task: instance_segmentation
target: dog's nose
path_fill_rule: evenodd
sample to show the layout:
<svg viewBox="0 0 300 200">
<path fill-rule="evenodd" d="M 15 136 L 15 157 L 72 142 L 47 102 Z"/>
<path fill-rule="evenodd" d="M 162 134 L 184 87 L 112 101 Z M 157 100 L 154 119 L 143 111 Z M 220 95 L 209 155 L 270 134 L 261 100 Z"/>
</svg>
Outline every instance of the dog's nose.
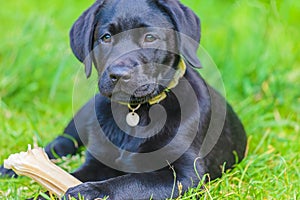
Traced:
<svg viewBox="0 0 300 200">
<path fill-rule="evenodd" d="M 109 75 L 110 78 L 113 83 L 116 83 L 121 80 L 125 82 L 129 82 L 131 78 L 131 77 L 130 73 L 124 70 L 120 71 L 122 70 L 117 70 L 119 71 L 111 72 Z"/>
</svg>

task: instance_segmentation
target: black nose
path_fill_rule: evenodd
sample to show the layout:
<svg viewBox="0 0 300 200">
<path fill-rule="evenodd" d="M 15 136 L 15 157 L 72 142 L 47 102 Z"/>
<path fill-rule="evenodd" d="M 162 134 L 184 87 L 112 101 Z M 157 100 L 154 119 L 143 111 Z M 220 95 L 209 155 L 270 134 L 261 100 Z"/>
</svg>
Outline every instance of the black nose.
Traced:
<svg viewBox="0 0 300 200">
<path fill-rule="evenodd" d="M 130 81 L 131 77 L 131 75 L 129 71 L 123 70 L 116 70 L 112 72 L 109 75 L 109 77 L 113 83 L 116 83 L 121 80 L 121 81 L 128 82 Z"/>
</svg>

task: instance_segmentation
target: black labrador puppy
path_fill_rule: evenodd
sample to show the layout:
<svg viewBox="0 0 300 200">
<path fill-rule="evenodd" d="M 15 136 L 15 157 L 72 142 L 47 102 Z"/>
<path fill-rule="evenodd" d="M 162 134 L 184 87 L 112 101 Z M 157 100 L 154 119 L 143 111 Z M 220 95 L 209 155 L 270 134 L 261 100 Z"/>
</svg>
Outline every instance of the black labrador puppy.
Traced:
<svg viewBox="0 0 300 200">
<path fill-rule="evenodd" d="M 221 95 L 207 84 L 195 69 L 202 67 L 196 55 L 200 39 L 200 23 L 198 17 L 189 9 L 176 0 L 98 0 L 82 14 L 72 27 L 70 35 L 72 49 L 76 57 L 85 64 L 86 77 L 91 76 L 92 64 L 96 67 L 99 79 L 98 85 L 100 92 L 85 105 L 74 117 L 65 129 L 64 134 L 58 137 L 45 148 L 50 158 L 76 153 L 79 146 L 87 146 L 86 162 L 72 174 L 84 183 L 67 191 L 66 196 L 77 197 L 79 193 L 87 199 L 93 199 L 108 196 L 113 199 L 162 199 L 179 196 L 180 191 L 185 191 L 190 187 L 197 186 L 206 173 L 212 179 L 220 177 L 222 172 L 243 159 L 246 146 L 246 136 L 243 126 L 237 116 Z"/>
</svg>

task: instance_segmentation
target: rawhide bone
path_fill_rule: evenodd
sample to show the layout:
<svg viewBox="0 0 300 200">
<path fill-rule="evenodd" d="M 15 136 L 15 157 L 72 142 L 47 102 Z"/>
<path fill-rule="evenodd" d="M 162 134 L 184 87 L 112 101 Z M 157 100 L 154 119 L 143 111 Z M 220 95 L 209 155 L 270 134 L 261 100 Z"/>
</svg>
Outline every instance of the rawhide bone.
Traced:
<svg viewBox="0 0 300 200">
<path fill-rule="evenodd" d="M 29 144 L 27 152 L 22 152 L 10 155 L 9 158 L 4 161 L 4 167 L 8 169 L 12 169 L 16 174 L 21 175 L 27 176 L 34 180 L 40 184 L 44 187 L 50 192 L 58 196 L 58 197 L 62 197 L 69 188 L 79 185 L 82 182 L 77 179 L 53 163 L 52 163 L 43 149 L 38 147 L 31 149 L 31 146 Z"/>
</svg>

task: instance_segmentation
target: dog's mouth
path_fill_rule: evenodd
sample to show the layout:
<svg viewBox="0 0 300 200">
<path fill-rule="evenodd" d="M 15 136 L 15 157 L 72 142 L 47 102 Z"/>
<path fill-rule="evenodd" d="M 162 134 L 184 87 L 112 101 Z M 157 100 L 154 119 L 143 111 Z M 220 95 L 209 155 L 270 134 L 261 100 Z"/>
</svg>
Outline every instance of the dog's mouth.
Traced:
<svg viewBox="0 0 300 200">
<path fill-rule="evenodd" d="M 162 93 L 164 89 L 163 87 L 156 84 L 146 84 L 139 87 L 131 92 L 119 90 L 117 91 L 113 91 L 113 93 L 108 96 L 112 101 L 120 103 L 135 105 L 138 104 L 142 104 L 146 103 L 157 96 L 161 93 Z"/>
</svg>

